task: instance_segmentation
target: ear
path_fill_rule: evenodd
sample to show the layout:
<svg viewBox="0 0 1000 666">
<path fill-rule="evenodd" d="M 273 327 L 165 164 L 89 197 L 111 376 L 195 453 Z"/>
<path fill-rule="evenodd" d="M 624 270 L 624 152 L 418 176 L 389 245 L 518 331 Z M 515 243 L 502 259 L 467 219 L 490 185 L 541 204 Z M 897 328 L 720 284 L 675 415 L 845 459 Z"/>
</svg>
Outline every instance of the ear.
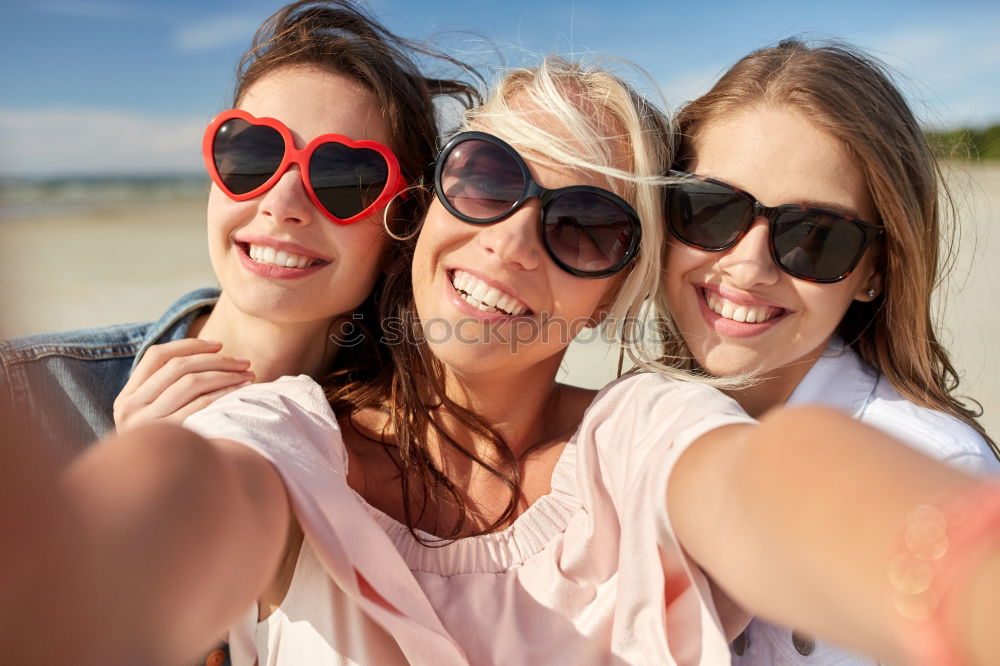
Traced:
<svg viewBox="0 0 1000 666">
<path fill-rule="evenodd" d="M 873 270 L 868 279 L 862 282 L 854 296 L 855 300 L 861 302 L 872 302 L 882 294 L 884 290 L 883 278 L 881 272 Z"/>
</svg>

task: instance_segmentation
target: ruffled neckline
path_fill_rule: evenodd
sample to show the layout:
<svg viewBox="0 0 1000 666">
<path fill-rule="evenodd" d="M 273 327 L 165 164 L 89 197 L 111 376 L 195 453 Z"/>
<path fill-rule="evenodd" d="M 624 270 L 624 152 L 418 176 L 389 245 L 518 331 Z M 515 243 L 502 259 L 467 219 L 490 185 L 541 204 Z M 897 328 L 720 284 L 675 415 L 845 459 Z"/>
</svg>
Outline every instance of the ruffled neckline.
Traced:
<svg viewBox="0 0 1000 666">
<path fill-rule="evenodd" d="M 356 497 L 385 532 L 413 573 L 429 573 L 444 576 L 481 573 L 501 573 L 517 567 L 542 550 L 555 537 L 564 532 L 571 518 L 583 508 L 577 489 L 576 477 L 577 435 L 575 434 L 566 444 L 553 470 L 549 493 L 540 497 L 506 528 L 501 531 L 449 541 L 419 530 L 415 530 L 421 539 L 442 544 L 428 546 L 421 544 L 405 525 L 367 502 L 363 497 L 355 492 Z"/>
</svg>

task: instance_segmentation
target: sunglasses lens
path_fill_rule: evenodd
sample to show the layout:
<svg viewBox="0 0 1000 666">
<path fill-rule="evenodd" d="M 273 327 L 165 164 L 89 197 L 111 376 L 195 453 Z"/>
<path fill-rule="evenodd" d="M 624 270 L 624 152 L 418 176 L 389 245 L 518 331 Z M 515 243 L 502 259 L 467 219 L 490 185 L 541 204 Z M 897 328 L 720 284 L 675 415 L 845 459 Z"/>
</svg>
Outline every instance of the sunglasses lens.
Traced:
<svg viewBox="0 0 1000 666">
<path fill-rule="evenodd" d="M 312 155 L 309 165 L 309 179 L 316 197 L 329 212 L 341 219 L 351 218 L 371 206 L 384 190 L 387 184 L 389 167 L 384 157 L 375 150 L 363 148 L 352 148 L 342 144 L 330 142 L 318 146 Z"/>
<path fill-rule="evenodd" d="M 692 179 L 682 184 L 674 184 L 667 187 L 667 213 L 671 231 L 682 241 L 706 250 L 721 250 L 736 241 L 752 214 L 752 205 L 730 189 L 716 184 Z"/>
<path fill-rule="evenodd" d="M 475 222 L 491 221 L 509 212 L 525 192 L 525 181 L 521 166 L 514 156 L 500 146 L 477 139 L 470 139 L 457 144 L 445 158 L 440 177 L 440 189 L 449 205 L 468 221 Z"/>
<path fill-rule="evenodd" d="M 544 241 L 550 252 L 568 267 L 587 273 L 600 273 L 616 267 L 626 257 L 638 228 L 636 220 L 617 202 L 588 191 L 572 191 L 560 195 L 551 202 L 545 212 L 544 221 Z"/>
<path fill-rule="evenodd" d="M 773 244 L 779 263 L 792 274 L 807 279 L 819 281 L 837 281 L 853 268 L 865 243 L 865 235 L 862 229 L 848 220 L 833 214 L 828 214 L 812 211 L 793 211 L 781 212 L 773 222 Z"/>
<path fill-rule="evenodd" d="M 222 124 L 216 132 L 213 144 L 213 156 L 214 164 L 223 185 L 231 194 L 240 195 L 253 191 L 263 185 L 276 172 L 282 161 L 285 148 L 283 138 L 279 132 L 271 127 L 252 124 L 242 119 L 234 118 Z"/>
</svg>

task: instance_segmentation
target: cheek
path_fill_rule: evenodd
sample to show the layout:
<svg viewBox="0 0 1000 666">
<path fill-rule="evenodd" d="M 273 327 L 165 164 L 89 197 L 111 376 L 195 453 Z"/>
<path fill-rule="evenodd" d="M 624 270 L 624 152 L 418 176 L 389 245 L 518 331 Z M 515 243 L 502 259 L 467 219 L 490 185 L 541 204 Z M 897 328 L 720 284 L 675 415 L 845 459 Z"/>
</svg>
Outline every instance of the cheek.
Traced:
<svg viewBox="0 0 1000 666">
<path fill-rule="evenodd" d="M 853 300 L 854 287 L 853 280 L 848 279 L 838 283 L 828 284 L 820 284 L 795 281 L 799 300 L 804 304 L 816 326 L 818 333 L 825 335 L 832 334 L 840 323 Z"/>
<path fill-rule="evenodd" d="M 242 219 L 250 219 L 253 215 L 251 202 L 235 202 L 223 193 L 213 184 L 210 189 L 207 207 L 207 225 L 211 237 L 218 234 L 213 232 L 229 233 Z"/>
<path fill-rule="evenodd" d="M 447 248 L 458 246 L 468 240 L 475 231 L 475 227 L 457 220 L 444 210 L 440 203 L 435 199 L 432 203 L 421 226 L 414 251 L 413 262 L 414 278 L 417 278 L 418 266 L 425 270 L 430 270 L 442 251 Z"/>
<path fill-rule="evenodd" d="M 665 264 L 663 283 L 669 297 L 674 297 L 684 292 L 689 285 L 689 281 L 696 278 L 690 272 L 711 266 L 715 259 L 715 254 L 696 249 L 675 241 L 670 241 Z"/>
<path fill-rule="evenodd" d="M 381 218 L 377 219 L 368 218 L 354 223 L 350 225 L 338 227 L 333 223 L 326 221 L 322 222 L 333 227 L 333 232 L 341 237 L 336 244 L 342 246 L 357 257 L 368 257 L 381 254 L 389 243 L 389 239 L 381 225 Z"/>
</svg>

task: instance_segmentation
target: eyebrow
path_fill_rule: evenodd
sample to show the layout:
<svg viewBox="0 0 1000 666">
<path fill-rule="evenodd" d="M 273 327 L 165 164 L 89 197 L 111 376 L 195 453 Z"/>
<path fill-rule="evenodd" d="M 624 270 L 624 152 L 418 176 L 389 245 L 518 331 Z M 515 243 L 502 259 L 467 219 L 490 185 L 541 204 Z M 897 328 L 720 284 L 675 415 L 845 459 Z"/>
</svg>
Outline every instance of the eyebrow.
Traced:
<svg viewBox="0 0 1000 666">
<path fill-rule="evenodd" d="M 811 208 L 816 208 L 821 209 L 838 214 L 845 217 L 863 220 L 862 216 L 855 210 L 849 207 L 843 205 L 830 202 L 807 199 L 801 199 L 793 203 Z"/>
</svg>

